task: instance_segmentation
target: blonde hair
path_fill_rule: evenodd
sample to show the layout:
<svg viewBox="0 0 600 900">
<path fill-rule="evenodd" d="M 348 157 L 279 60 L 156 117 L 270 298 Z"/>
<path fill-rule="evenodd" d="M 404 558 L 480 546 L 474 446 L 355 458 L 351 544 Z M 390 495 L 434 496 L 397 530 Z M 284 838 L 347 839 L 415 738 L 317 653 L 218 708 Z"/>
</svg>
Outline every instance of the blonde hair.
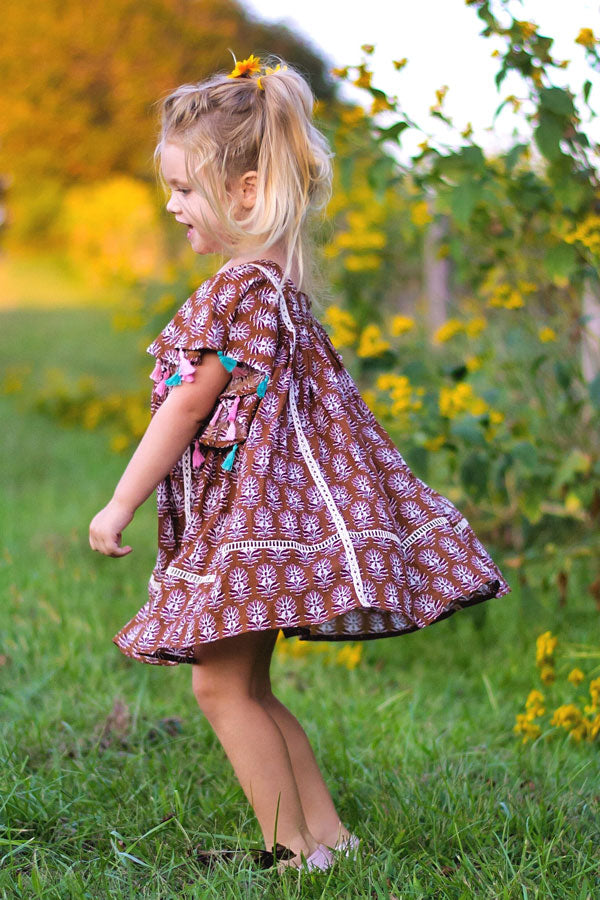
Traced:
<svg viewBox="0 0 600 900">
<path fill-rule="evenodd" d="M 272 56 L 240 77 L 218 73 L 201 82 L 182 85 L 161 100 L 161 129 L 154 155 L 160 181 L 168 191 L 159 164 L 163 147 L 171 142 L 184 149 L 186 170 L 190 183 L 208 200 L 225 239 L 227 252 L 255 250 L 261 252 L 281 239 L 286 250 L 285 278 L 289 277 L 293 263 L 297 262 L 301 291 L 312 283 L 313 261 L 308 251 L 312 244 L 309 228 L 310 214 L 325 207 L 331 195 L 333 154 L 325 137 L 312 122 L 314 96 L 303 75 L 281 59 Z M 255 206 L 241 219 L 234 219 L 232 201 L 228 194 L 230 181 L 251 170 L 257 171 L 257 192 Z"/>
</svg>

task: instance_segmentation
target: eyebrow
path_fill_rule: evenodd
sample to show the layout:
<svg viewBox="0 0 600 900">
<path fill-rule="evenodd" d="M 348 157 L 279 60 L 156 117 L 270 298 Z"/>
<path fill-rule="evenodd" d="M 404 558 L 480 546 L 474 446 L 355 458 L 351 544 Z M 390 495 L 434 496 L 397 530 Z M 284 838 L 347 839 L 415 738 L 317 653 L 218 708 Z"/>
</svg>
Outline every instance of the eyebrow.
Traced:
<svg viewBox="0 0 600 900">
<path fill-rule="evenodd" d="M 167 183 L 174 185 L 178 185 L 180 186 L 184 184 L 186 182 L 183 182 L 176 178 L 169 178 L 171 179 L 167 179 Z"/>
</svg>

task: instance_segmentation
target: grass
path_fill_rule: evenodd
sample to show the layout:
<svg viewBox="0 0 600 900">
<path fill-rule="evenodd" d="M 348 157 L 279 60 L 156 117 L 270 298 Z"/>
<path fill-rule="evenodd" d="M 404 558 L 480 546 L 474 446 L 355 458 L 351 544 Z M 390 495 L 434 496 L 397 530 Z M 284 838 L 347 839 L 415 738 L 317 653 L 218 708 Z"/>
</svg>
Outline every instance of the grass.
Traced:
<svg viewBox="0 0 600 900">
<path fill-rule="evenodd" d="M 310 737 L 345 824 L 362 837 L 365 851 L 356 864 L 344 858 L 328 873 L 281 878 L 245 863 L 222 866 L 209 873 L 194 860 L 198 846 L 261 846 L 260 830 L 223 752 L 192 696 L 190 667 L 153 667 L 127 660 L 111 642 L 112 634 L 142 606 L 155 553 L 155 514 L 152 500 L 139 510 L 126 535 L 135 552 L 121 561 L 98 556 L 87 545 L 87 523 L 109 497 L 126 460 L 110 453 L 104 433 L 65 429 L 28 410 L 25 396 L 1 397 L 3 490 L 0 500 L 3 537 L 0 564 L 2 606 L 0 662 L 0 898 L 149 898 L 457 898 L 597 898 L 600 894 L 598 745 L 573 744 L 562 735 L 522 746 L 511 728 L 529 690 L 539 684 L 534 663 L 535 637 L 549 628 L 564 642 L 597 642 L 597 625 L 582 570 L 572 582 L 567 606 L 560 609 L 556 595 L 522 595 L 511 570 L 507 570 L 514 592 L 408 636 L 364 643 L 362 663 L 354 670 L 328 664 L 324 653 L 274 657 L 273 681 L 279 696 L 299 718 Z M 3 314 L 0 347 L 6 363 L 40 360 L 118 380 L 127 369 L 127 334 L 107 339 L 109 314 L 74 311 Z"/>
</svg>

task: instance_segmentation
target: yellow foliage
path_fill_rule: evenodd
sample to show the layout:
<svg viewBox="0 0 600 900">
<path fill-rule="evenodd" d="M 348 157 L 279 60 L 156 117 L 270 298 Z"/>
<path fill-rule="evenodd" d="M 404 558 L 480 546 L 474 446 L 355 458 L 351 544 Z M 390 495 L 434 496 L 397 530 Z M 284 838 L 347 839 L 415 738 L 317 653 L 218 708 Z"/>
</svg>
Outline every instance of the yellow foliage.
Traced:
<svg viewBox="0 0 600 900">
<path fill-rule="evenodd" d="M 402 315 L 397 315 L 392 318 L 390 326 L 391 334 L 394 336 L 399 336 L 415 328 L 415 322 L 413 318 Z"/>
<path fill-rule="evenodd" d="M 475 394 L 471 385 L 465 382 L 460 382 L 454 387 L 442 386 L 439 397 L 439 408 L 442 416 L 452 419 L 464 412 L 468 412 L 474 415 L 480 415 L 487 411 L 488 407 L 485 401 L 480 397 Z"/>
<path fill-rule="evenodd" d="M 585 27 L 581 28 L 575 42 L 589 49 L 593 49 L 598 40 L 594 34 L 593 29 Z"/>
<path fill-rule="evenodd" d="M 376 357 L 382 355 L 390 346 L 389 342 L 382 337 L 381 330 L 378 325 L 373 323 L 366 326 L 361 333 L 358 347 L 356 352 L 359 357 Z"/>
<path fill-rule="evenodd" d="M 66 192 L 60 223 L 65 233 L 69 253 L 76 262 L 84 266 L 89 276 L 101 282 L 117 279 L 127 283 L 152 276 L 161 277 L 165 260 L 156 206 L 150 188 L 128 176 L 116 176 L 106 181 L 90 185 L 75 186 Z"/>
<path fill-rule="evenodd" d="M 435 343 L 442 343 L 448 341 L 457 334 L 464 330 L 464 323 L 457 319 L 451 318 L 442 324 L 434 333 L 432 337 Z"/>
</svg>

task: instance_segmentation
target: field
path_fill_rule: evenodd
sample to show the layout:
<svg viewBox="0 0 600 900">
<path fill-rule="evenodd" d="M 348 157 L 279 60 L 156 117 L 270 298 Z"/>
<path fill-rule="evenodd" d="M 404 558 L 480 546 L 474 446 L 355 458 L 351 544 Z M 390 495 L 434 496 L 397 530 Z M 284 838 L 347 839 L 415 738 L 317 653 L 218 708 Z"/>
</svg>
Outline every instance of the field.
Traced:
<svg viewBox="0 0 600 900">
<path fill-rule="evenodd" d="M 568 647 L 597 640 L 583 571 L 571 582 L 567 604 L 560 608 L 556 594 L 521 593 L 514 568 L 506 571 L 513 593 L 402 638 L 365 642 L 360 664 L 351 670 L 326 653 L 278 653 L 273 664 L 274 687 L 307 729 L 345 824 L 362 838 L 365 851 L 357 863 L 343 859 L 328 873 L 283 878 L 245 863 L 219 866 L 209 873 L 194 859 L 198 846 L 261 846 L 261 834 L 226 758 L 192 696 L 190 667 L 150 667 L 125 659 L 110 639 L 146 600 L 146 582 L 155 557 L 155 513 L 152 499 L 138 512 L 126 535 L 135 552 L 119 561 L 90 552 L 86 529 L 93 514 L 107 501 L 127 459 L 110 451 L 106 433 L 64 428 L 31 409 L 25 392 L 2 397 L 1 591 L 0 888 L 1 898 L 149 898 L 457 898 L 593 898 L 600 897 L 598 744 L 573 743 L 564 732 L 523 745 L 511 729 L 530 689 L 541 686 L 535 666 L 535 638 L 549 629 Z M 97 310 L 4 311 L 0 327 L 2 365 L 30 364 L 41 382 L 47 367 L 59 366 L 74 374 L 92 373 L 116 388 L 144 375 L 127 348 L 132 335 L 111 333 L 109 315 Z"/>
</svg>

